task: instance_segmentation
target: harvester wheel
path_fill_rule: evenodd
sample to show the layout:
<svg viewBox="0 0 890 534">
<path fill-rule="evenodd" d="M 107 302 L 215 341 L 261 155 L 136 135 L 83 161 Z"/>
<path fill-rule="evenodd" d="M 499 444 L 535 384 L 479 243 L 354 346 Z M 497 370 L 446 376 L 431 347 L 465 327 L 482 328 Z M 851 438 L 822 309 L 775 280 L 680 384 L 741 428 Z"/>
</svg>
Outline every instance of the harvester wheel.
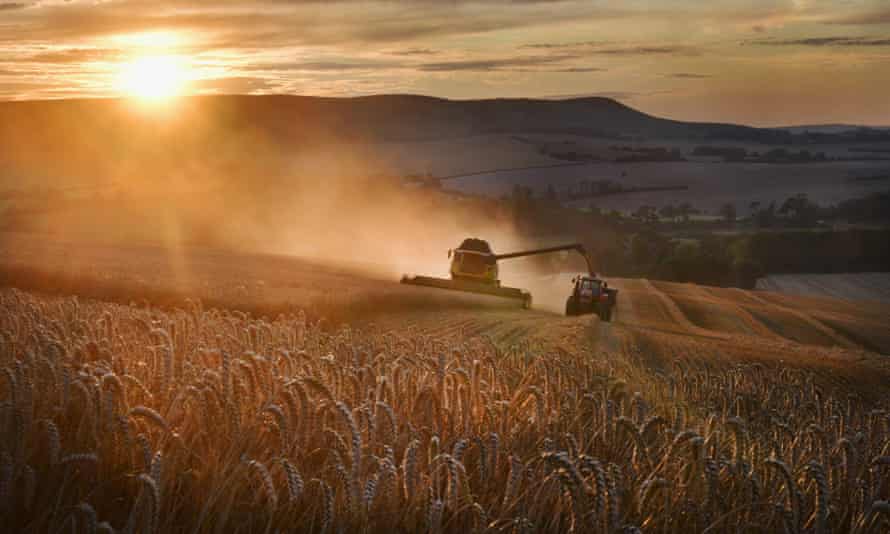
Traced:
<svg viewBox="0 0 890 534">
<path fill-rule="evenodd" d="M 531 309 L 532 305 L 532 297 L 529 293 L 529 295 L 525 296 L 522 302 L 524 310 L 525 309 Z"/>
</svg>

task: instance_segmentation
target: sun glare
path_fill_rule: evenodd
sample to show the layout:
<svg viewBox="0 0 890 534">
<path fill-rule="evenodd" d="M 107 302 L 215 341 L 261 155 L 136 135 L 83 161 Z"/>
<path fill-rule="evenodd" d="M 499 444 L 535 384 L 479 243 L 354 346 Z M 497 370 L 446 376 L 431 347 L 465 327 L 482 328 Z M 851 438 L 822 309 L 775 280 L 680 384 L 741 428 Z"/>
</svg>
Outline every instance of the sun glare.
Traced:
<svg viewBox="0 0 890 534">
<path fill-rule="evenodd" d="M 118 73 L 117 88 L 120 93 L 125 95 L 153 101 L 166 100 L 181 94 L 186 82 L 186 71 L 183 61 L 175 56 L 160 55 L 156 56 L 142 56 L 123 65 Z"/>
</svg>

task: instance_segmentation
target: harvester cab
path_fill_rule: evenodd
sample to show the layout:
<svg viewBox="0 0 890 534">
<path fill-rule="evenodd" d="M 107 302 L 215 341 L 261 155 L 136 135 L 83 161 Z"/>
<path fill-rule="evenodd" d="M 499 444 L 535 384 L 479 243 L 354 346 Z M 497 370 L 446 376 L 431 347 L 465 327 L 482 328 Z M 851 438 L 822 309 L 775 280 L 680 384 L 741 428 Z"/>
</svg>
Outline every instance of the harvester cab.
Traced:
<svg viewBox="0 0 890 534">
<path fill-rule="evenodd" d="M 450 271 L 451 279 L 454 280 L 492 284 L 499 286 L 497 258 L 486 241 L 479 239 L 471 238 L 464 240 L 456 250 L 449 250 L 449 256 L 451 260 Z"/>
</svg>

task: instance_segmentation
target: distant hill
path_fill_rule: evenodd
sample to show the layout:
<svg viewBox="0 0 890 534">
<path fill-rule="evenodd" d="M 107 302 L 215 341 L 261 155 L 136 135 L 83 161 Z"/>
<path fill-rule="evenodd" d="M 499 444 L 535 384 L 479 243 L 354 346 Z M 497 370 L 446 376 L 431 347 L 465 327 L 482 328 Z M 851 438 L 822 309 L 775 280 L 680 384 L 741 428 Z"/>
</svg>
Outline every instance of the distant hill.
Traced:
<svg viewBox="0 0 890 534">
<path fill-rule="evenodd" d="M 415 95 L 386 95 L 350 98 L 332 98 L 297 96 L 261 96 L 231 95 L 188 97 L 175 104 L 176 122 L 186 128 L 234 130 L 252 129 L 281 142 L 301 142 L 330 139 L 397 140 L 401 141 L 437 139 L 496 133 L 555 133 L 602 137 L 632 138 L 741 139 L 750 141 L 779 142 L 789 135 L 781 131 L 728 124 L 683 122 L 658 118 L 638 111 L 609 98 L 593 97 L 557 101 L 524 99 L 450 100 Z M 157 121 L 151 120 L 154 114 L 134 111 L 131 102 L 109 99 L 0 102 L 0 141 L 24 137 L 49 138 L 100 128 L 109 136 L 126 138 L 145 130 L 158 131 Z"/>
<path fill-rule="evenodd" d="M 183 98 L 164 108 L 151 109 L 125 99 L 89 99 L 0 102 L 0 179 L 25 177 L 42 182 L 64 176 L 80 180 L 129 182 L 131 176 L 162 175 L 168 177 L 198 168 L 223 176 L 254 176 L 281 168 L 281 157 L 310 152 L 312 147 L 350 142 L 368 143 L 449 140 L 479 135 L 543 133 L 624 139 L 726 139 L 768 143 L 785 142 L 791 137 L 787 132 L 726 124 L 680 122 L 653 117 L 607 98 L 595 97 L 556 101 L 520 99 L 469 100 L 458 101 L 411 95 L 386 95 L 350 98 L 230 95 Z"/>
<path fill-rule="evenodd" d="M 716 123 L 685 122 L 655 117 L 605 97 L 586 97 L 562 100 L 507 99 L 473 100 L 450 100 L 414 95 L 387 95 L 347 98 L 271 95 L 266 96 L 224 95 L 181 98 L 165 107 L 153 109 L 122 99 L 88 99 L 0 102 L 0 180 L 16 183 L 25 178 L 42 184 L 65 176 L 77 184 L 86 180 L 96 183 L 130 183 L 137 178 L 160 176 L 175 182 L 177 176 L 252 177 L 282 175 L 294 154 L 316 154 L 320 146 L 334 147 L 327 162 L 314 163 L 317 170 L 339 164 L 343 142 L 369 146 L 363 157 L 382 153 L 373 143 L 400 143 L 409 145 L 402 153 L 417 156 L 412 168 L 427 169 L 451 147 L 426 143 L 433 141 L 469 140 L 475 136 L 510 136 L 526 134 L 547 134 L 627 141 L 680 139 L 704 144 L 726 142 L 777 144 L 881 140 L 890 134 L 879 130 L 834 133 L 795 133 L 789 130 Z M 541 164 L 532 147 L 526 155 L 517 158 L 503 157 L 491 163 L 471 162 L 455 166 L 460 172 L 511 165 L 517 166 Z"/>
</svg>

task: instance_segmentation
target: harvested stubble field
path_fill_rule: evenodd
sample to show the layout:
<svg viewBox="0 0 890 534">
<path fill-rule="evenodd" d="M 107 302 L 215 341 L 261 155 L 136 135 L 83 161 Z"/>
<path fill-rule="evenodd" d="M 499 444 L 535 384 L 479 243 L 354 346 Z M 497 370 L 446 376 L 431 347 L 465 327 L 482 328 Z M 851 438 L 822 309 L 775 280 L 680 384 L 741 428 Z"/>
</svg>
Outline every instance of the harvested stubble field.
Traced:
<svg viewBox="0 0 890 534">
<path fill-rule="evenodd" d="M 757 280 L 757 288 L 768 291 L 777 291 L 797 295 L 819 297 L 825 296 L 840 299 L 856 301 L 879 301 L 890 304 L 890 273 L 884 272 L 864 273 L 818 274 L 794 274 L 772 275 Z"/>
<path fill-rule="evenodd" d="M 635 280 L 613 280 L 621 299 L 615 323 L 497 307 L 484 299 L 473 309 L 444 300 L 429 307 L 393 305 L 377 314 L 364 313 L 341 325 L 277 304 L 264 315 L 191 303 L 163 308 L 0 289 L 0 452 L 0 508 L 7 530 L 27 532 L 514 532 L 888 532 L 890 523 L 890 360 L 871 349 L 885 342 L 868 325 L 889 325 L 887 309 L 843 306 L 835 312 L 846 321 L 864 325 L 855 339 L 835 330 L 792 297 Z M 786 337 L 780 317 L 795 317 L 794 337 Z M 369 288 L 391 287 L 383 282 L 366 282 Z M 151 297 L 134 288 L 134 300 Z"/>
</svg>

